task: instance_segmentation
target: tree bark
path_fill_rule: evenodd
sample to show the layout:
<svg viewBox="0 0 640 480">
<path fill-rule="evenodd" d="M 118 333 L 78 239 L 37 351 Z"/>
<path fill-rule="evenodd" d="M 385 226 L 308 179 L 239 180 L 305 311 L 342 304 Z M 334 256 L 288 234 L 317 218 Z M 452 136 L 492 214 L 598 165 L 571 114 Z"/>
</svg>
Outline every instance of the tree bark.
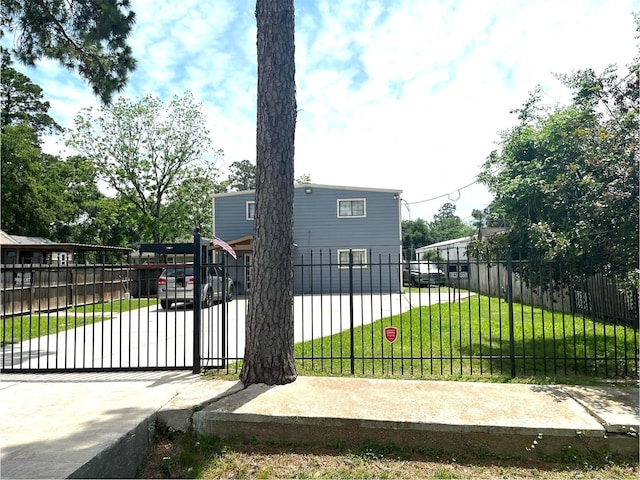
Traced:
<svg viewBox="0 0 640 480">
<path fill-rule="evenodd" d="M 257 102 L 257 134 L 256 191 L 254 225 L 254 251 L 246 328 L 246 343 L 244 361 L 240 377 L 245 386 L 257 383 L 274 385 L 293 382 L 297 376 L 293 354 L 294 329 L 293 322 L 293 228 L 294 144 L 296 118 L 294 36 L 294 0 L 256 0 L 258 81 Z"/>
</svg>

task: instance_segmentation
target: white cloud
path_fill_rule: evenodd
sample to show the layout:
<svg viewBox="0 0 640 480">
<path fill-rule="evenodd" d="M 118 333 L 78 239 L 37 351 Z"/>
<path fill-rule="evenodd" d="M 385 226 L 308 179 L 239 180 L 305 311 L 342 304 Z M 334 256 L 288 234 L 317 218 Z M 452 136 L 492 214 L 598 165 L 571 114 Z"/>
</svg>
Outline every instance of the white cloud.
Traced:
<svg viewBox="0 0 640 480">
<path fill-rule="evenodd" d="M 640 11 L 640 0 L 553 0 L 484 2 L 473 0 L 419 2 L 414 0 L 296 0 L 296 74 L 299 112 L 296 136 L 296 175 L 309 173 L 313 182 L 402 189 L 405 201 L 415 202 L 442 195 L 438 200 L 411 204 L 411 218 L 431 219 L 444 202 L 456 200 L 459 214 L 466 219 L 473 208 L 483 208 L 491 198 L 481 185 L 457 190 L 474 181 L 480 166 L 499 140 L 499 131 L 513 126 L 515 119 L 508 111 L 519 107 L 539 83 L 550 103 L 568 101 L 568 91 L 551 75 L 583 68 L 603 69 L 613 62 L 622 66 L 638 54 L 631 10 Z M 202 104 L 215 147 L 226 151 L 225 165 L 244 159 L 255 160 L 256 51 L 255 0 L 183 1 L 177 4 L 168 0 L 135 0 L 132 5 L 138 20 L 130 43 L 139 64 L 123 94 L 138 98 L 150 92 L 166 100 L 189 89 Z M 27 72 L 44 89 L 56 119 L 66 127 L 81 107 L 98 104 L 88 87 L 75 76 L 47 60 Z"/>
</svg>

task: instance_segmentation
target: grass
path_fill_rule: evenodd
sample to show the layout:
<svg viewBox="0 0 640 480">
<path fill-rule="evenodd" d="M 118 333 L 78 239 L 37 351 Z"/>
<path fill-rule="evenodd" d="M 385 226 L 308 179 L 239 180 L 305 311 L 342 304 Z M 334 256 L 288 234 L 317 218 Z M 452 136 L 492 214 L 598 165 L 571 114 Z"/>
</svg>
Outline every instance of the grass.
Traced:
<svg viewBox="0 0 640 480">
<path fill-rule="evenodd" d="M 516 376 L 541 378 L 562 376 L 581 377 L 634 377 L 638 371 L 638 337 L 635 329 L 590 319 L 580 315 L 573 316 L 536 307 L 514 304 L 513 359 L 511 355 L 511 343 L 508 304 L 498 299 L 477 295 L 454 303 L 442 303 L 414 308 L 407 312 L 377 321 L 372 324 L 356 327 L 353 332 L 353 351 L 350 331 L 296 344 L 294 350 L 298 372 L 304 374 L 319 372 L 323 374 L 351 374 L 353 363 L 353 373 L 357 375 L 421 378 L 439 376 L 511 376 L 512 364 Z M 398 330 L 397 338 L 392 344 L 385 339 L 384 328 L 394 325 Z"/>
<path fill-rule="evenodd" d="M 88 305 L 65 310 L 46 313 L 5 317 L 0 320 L 0 346 L 27 340 L 60 332 L 100 322 L 104 319 L 123 312 L 148 307 L 157 303 L 156 299 L 129 299 Z"/>
<path fill-rule="evenodd" d="M 262 443 L 249 439 L 222 440 L 216 437 L 200 436 L 192 432 L 180 433 L 170 431 L 165 427 L 159 425 L 156 439 L 138 478 L 312 478 L 329 479 L 381 478 L 492 479 L 496 478 L 585 479 L 636 479 L 638 472 L 638 460 L 633 457 L 613 456 L 606 452 L 592 452 L 588 455 L 565 449 L 555 457 L 546 456 L 536 459 L 495 455 L 463 448 L 456 453 L 430 449 L 411 448 L 390 444 L 367 443 L 355 448 L 348 448 L 338 442 L 326 445 Z"/>
</svg>

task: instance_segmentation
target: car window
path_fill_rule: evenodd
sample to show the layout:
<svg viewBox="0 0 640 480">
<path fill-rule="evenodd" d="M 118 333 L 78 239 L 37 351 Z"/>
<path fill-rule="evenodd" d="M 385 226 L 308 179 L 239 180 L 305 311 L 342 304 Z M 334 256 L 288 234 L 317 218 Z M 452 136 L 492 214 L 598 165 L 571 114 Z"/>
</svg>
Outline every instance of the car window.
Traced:
<svg viewBox="0 0 640 480">
<path fill-rule="evenodd" d="M 437 266 L 438 265 L 433 264 L 421 263 L 416 263 L 411 265 L 411 269 L 414 270 L 419 271 L 422 273 L 437 273 L 439 270 Z"/>
<path fill-rule="evenodd" d="M 187 276 L 193 276 L 193 268 L 191 267 L 185 267 L 183 268 L 169 268 L 168 267 L 166 276 L 168 277 Z"/>
<path fill-rule="evenodd" d="M 194 275 L 194 271 L 193 267 L 172 267 L 166 269 L 166 277 L 175 277 L 192 276 Z M 216 267 L 212 266 L 207 268 L 208 276 L 221 276 L 220 270 Z"/>
</svg>

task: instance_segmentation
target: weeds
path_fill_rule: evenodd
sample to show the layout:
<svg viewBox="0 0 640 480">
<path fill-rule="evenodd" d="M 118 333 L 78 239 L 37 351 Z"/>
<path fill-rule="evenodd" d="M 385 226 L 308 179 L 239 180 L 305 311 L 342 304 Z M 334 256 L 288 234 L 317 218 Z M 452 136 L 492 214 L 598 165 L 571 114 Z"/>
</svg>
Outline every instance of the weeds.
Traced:
<svg viewBox="0 0 640 480">
<path fill-rule="evenodd" d="M 460 452 L 454 456 L 441 450 L 413 448 L 370 442 L 352 450 L 340 441 L 324 446 L 251 441 L 238 439 L 230 440 L 199 436 L 192 432 L 180 433 L 170 432 L 165 427 L 157 429 L 157 437 L 146 463 L 138 478 L 300 478 L 341 479 L 362 478 L 396 479 L 425 478 L 447 479 L 470 478 L 486 479 L 495 478 L 527 478 L 560 479 L 584 478 L 600 480 L 609 479 L 637 479 L 637 459 L 614 456 L 603 450 L 583 454 L 567 445 L 557 458 L 547 457 L 534 460 L 511 456 L 476 454 L 472 451 Z"/>
</svg>

